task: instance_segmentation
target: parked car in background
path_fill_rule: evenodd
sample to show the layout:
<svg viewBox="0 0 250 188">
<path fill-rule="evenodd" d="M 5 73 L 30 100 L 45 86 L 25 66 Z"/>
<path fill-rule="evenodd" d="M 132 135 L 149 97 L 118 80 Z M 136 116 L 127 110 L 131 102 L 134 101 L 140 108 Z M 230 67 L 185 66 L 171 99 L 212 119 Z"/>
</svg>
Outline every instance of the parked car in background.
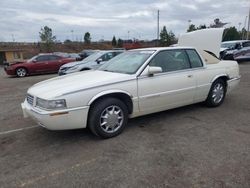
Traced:
<svg viewBox="0 0 250 188">
<path fill-rule="evenodd" d="M 233 54 L 235 56 L 233 57 L 234 59 L 235 60 L 239 62 L 242 61 L 250 60 L 250 45 L 249 47 L 245 47 L 237 51 Z"/>
<path fill-rule="evenodd" d="M 84 59 L 89 56 L 95 53 L 96 52 L 101 51 L 99 50 L 95 50 L 87 49 L 89 50 L 84 50 L 81 52 L 79 54 L 82 59 Z"/>
<path fill-rule="evenodd" d="M 220 55 L 221 59 L 228 60 L 234 60 L 234 53 L 236 53 L 240 50 L 247 47 L 250 47 L 250 40 L 235 40 L 233 41 L 226 41 L 221 43 Z"/>
<path fill-rule="evenodd" d="M 178 47 L 150 48 L 127 51 L 112 59 L 98 70 L 88 71 L 84 74 L 78 73 L 55 78 L 37 84 L 28 89 L 26 98 L 22 105 L 22 109 L 25 117 L 31 117 L 42 126 L 51 130 L 59 130 L 83 128 L 89 127 L 94 134 L 104 138 L 108 138 L 116 136 L 122 132 L 126 126 L 129 118 L 140 116 L 195 103 L 204 102 L 210 107 L 216 107 L 221 105 L 225 99 L 226 93 L 231 91 L 239 83 L 240 77 L 238 64 L 234 61 L 221 61 L 203 50 L 210 51 L 218 57 L 223 29 L 216 29 L 207 29 L 191 32 L 179 38 Z M 193 47 L 184 47 L 189 45 Z"/>
<path fill-rule="evenodd" d="M 105 51 L 99 51 L 89 56 L 83 60 L 82 61 L 74 62 L 61 66 L 58 73 L 59 75 L 63 75 L 72 73 L 82 71 L 93 69 L 96 69 L 111 59 L 119 54 L 120 54 L 125 51 L 123 50 L 109 50 Z"/>
<path fill-rule="evenodd" d="M 15 75 L 19 77 L 24 77 L 28 75 L 45 73 L 49 73 L 58 72 L 59 68 L 63 65 L 67 63 L 75 61 L 75 58 L 71 58 L 59 56 L 60 55 L 50 54 L 40 54 L 36 56 L 35 56 L 28 60 L 23 62 L 17 62 L 9 64 L 6 64 L 4 68 L 5 72 L 9 75 Z"/>
</svg>

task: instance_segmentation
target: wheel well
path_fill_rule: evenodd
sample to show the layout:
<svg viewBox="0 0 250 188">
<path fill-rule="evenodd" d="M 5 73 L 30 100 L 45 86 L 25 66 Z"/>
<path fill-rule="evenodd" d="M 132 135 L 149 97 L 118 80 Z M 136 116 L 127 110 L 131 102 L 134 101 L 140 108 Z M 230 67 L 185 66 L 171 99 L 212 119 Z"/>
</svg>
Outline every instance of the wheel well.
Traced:
<svg viewBox="0 0 250 188">
<path fill-rule="evenodd" d="M 111 97 L 116 98 L 120 100 L 126 105 L 128 109 L 128 113 L 131 114 L 133 111 L 133 104 L 132 100 L 130 96 L 124 93 L 110 93 L 112 94 L 108 94 L 101 96 L 93 101 L 90 105 L 90 108 L 96 104 L 94 103 L 98 103 L 97 102 L 106 98 Z"/>
<path fill-rule="evenodd" d="M 219 77 L 215 80 L 215 81 L 219 79 L 222 79 L 225 83 L 227 89 L 227 81 L 229 80 L 228 76 L 221 76 Z"/>
</svg>

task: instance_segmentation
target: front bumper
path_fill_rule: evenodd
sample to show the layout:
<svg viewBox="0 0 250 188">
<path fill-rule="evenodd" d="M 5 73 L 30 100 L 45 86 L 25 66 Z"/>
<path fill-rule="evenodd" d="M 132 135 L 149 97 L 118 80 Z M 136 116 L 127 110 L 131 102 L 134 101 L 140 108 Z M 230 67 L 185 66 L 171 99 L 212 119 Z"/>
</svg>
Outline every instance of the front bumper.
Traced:
<svg viewBox="0 0 250 188">
<path fill-rule="evenodd" d="M 50 130 L 62 130 L 73 129 L 86 128 L 87 124 L 87 121 L 89 106 L 80 107 L 67 109 L 50 111 L 39 109 L 33 106 L 32 106 L 25 100 L 21 105 L 23 113 L 24 118 L 30 117 L 31 118 L 40 125 Z"/>
<path fill-rule="evenodd" d="M 235 77 L 237 78 L 232 78 L 227 81 L 227 92 L 230 92 L 231 91 L 239 84 L 240 80 L 241 77 Z"/>
<path fill-rule="evenodd" d="M 11 75 L 16 75 L 16 73 L 14 69 L 13 69 L 9 66 L 4 66 L 4 71 L 5 69 L 6 74 Z"/>
</svg>

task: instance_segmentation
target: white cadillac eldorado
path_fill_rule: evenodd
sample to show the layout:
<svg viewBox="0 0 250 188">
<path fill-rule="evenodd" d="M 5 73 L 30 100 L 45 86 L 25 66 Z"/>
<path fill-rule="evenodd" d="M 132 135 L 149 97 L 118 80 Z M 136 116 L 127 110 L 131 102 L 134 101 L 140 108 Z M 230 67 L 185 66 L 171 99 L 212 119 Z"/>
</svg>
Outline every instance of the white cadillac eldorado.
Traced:
<svg viewBox="0 0 250 188">
<path fill-rule="evenodd" d="M 238 64 L 234 61 L 221 61 L 214 56 L 219 56 L 220 45 L 223 29 L 206 29 L 185 34 L 180 37 L 177 47 L 151 48 L 131 50 L 119 55 L 103 66 L 98 70 L 92 70 L 54 78 L 38 83 L 28 89 L 26 100 L 22 104 L 22 109 L 25 117 L 31 117 L 42 126 L 51 130 L 59 130 L 85 128 L 88 126 L 93 133 L 103 138 L 107 138 L 115 136 L 122 132 L 126 125 L 128 118 L 131 118 L 182 106 L 200 102 L 204 102 L 211 107 L 215 107 L 222 104 L 227 93 L 233 89 L 239 82 L 240 78 Z"/>
</svg>

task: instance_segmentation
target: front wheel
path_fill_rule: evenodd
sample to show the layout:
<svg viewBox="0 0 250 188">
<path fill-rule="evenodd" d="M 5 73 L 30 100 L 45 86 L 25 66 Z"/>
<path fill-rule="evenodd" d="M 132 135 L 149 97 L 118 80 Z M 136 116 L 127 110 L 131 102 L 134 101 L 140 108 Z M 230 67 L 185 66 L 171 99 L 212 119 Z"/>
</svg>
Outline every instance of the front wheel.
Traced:
<svg viewBox="0 0 250 188">
<path fill-rule="evenodd" d="M 222 104 L 224 100 L 226 93 L 226 85 L 225 81 L 221 79 L 217 79 L 212 85 L 208 96 L 205 102 L 207 106 L 212 107 L 216 107 Z"/>
<path fill-rule="evenodd" d="M 22 68 L 17 68 L 16 71 L 16 75 L 19 77 L 25 77 L 27 74 L 27 70 L 26 69 L 21 67 Z"/>
<path fill-rule="evenodd" d="M 106 98 L 96 102 L 93 107 L 91 107 L 89 116 L 88 125 L 90 129 L 94 134 L 103 138 L 110 138 L 119 135 L 123 130 L 127 124 L 128 118 L 128 111 L 126 106 L 123 102 L 118 99 L 114 98 Z"/>
</svg>

